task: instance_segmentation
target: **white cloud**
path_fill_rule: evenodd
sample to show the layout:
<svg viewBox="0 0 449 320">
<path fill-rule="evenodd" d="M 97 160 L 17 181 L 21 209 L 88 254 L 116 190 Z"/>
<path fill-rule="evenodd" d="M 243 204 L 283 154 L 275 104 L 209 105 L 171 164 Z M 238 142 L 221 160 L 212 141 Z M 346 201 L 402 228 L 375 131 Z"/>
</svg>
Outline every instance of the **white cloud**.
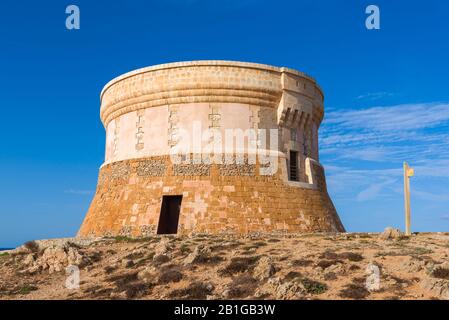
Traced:
<svg viewBox="0 0 449 320">
<path fill-rule="evenodd" d="M 395 94 L 387 92 L 372 92 L 374 93 L 369 93 L 361 95 L 360 95 L 355 99 L 360 100 L 366 99 L 373 100 L 378 100 L 383 98 L 390 97 L 394 96 Z"/>
<path fill-rule="evenodd" d="M 412 186 L 414 197 L 426 201 L 449 202 L 448 192 L 447 188 L 437 186 L 449 185 L 449 104 L 441 103 L 397 105 L 386 107 L 373 107 L 360 110 L 334 110 L 327 115 L 320 131 L 320 149 L 321 159 L 325 164 L 329 189 L 336 199 L 351 199 L 361 201 L 401 197 L 403 192 L 403 175 L 402 162 L 407 161 L 415 170 L 416 176 L 412 181 Z"/>
<path fill-rule="evenodd" d="M 72 189 L 68 189 L 70 190 L 66 190 L 63 192 L 67 194 L 82 195 L 91 195 L 95 192 L 91 190 L 84 190 Z"/>
<path fill-rule="evenodd" d="M 397 180 L 390 179 L 388 180 L 380 183 L 376 183 L 371 185 L 367 188 L 358 193 L 356 200 L 360 202 L 374 199 L 378 199 L 381 192 L 385 190 L 385 188 L 389 185 L 391 185 L 397 182 Z"/>
<path fill-rule="evenodd" d="M 449 104 L 445 103 L 433 103 L 431 104 L 409 104 L 386 107 L 373 107 L 361 110 L 354 110 L 339 112 L 332 112 L 328 115 L 326 120 L 329 125 L 335 124 L 344 126 L 348 128 L 357 129 L 368 129 L 376 131 L 394 131 L 413 130 L 432 127 L 449 121 Z"/>
</svg>

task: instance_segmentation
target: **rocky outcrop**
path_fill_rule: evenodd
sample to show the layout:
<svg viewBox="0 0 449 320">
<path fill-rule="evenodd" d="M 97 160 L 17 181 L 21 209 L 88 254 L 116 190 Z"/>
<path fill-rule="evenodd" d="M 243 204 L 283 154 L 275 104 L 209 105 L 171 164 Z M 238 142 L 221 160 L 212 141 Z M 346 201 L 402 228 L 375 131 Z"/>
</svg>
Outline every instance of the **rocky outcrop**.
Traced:
<svg viewBox="0 0 449 320">
<path fill-rule="evenodd" d="M 387 240 L 392 240 L 400 238 L 403 234 L 399 229 L 395 229 L 391 227 L 386 227 L 388 228 L 385 228 L 384 232 L 380 234 L 380 239 Z"/>
</svg>

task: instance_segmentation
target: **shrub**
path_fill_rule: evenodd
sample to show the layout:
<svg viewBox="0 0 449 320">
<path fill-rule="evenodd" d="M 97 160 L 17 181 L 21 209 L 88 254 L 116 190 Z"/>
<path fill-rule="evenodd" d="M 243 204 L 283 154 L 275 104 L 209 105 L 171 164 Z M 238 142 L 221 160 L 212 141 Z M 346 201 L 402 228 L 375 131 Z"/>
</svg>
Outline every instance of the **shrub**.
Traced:
<svg viewBox="0 0 449 320">
<path fill-rule="evenodd" d="M 284 280 L 289 281 L 290 281 L 296 278 L 300 278 L 302 276 L 301 273 L 293 271 L 290 271 L 284 278 Z"/>
<path fill-rule="evenodd" d="M 329 272 L 324 275 L 324 280 L 329 281 L 336 280 L 338 278 L 336 274 L 333 272 Z"/>
<path fill-rule="evenodd" d="M 132 282 L 127 284 L 118 290 L 123 291 L 123 289 L 125 289 L 126 297 L 129 299 L 138 298 L 148 294 L 153 285 L 138 281 L 139 282 Z"/>
<path fill-rule="evenodd" d="M 313 264 L 313 261 L 311 260 L 303 259 L 299 259 L 297 260 L 293 260 L 291 264 L 295 267 L 305 267 L 309 266 Z"/>
<path fill-rule="evenodd" d="M 30 293 L 30 292 L 38 290 L 38 288 L 34 286 L 30 285 L 25 285 L 19 289 L 18 293 L 22 295 L 25 295 Z"/>
<path fill-rule="evenodd" d="M 340 290 L 339 295 L 341 298 L 348 299 L 363 299 L 367 297 L 370 293 L 369 292 L 364 286 L 359 283 L 354 283 L 346 285 L 344 289 Z"/>
<path fill-rule="evenodd" d="M 348 260 L 354 262 L 358 262 L 363 260 L 364 259 L 362 255 L 357 253 L 349 252 L 344 252 L 340 254 L 339 253 L 339 258 Z"/>
<path fill-rule="evenodd" d="M 117 286 L 120 286 L 129 282 L 131 282 L 137 280 L 137 272 L 131 272 L 129 273 L 121 274 L 109 277 L 109 278 L 105 279 L 110 282 L 114 282 Z"/>
<path fill-rule="evenodd" d="M 113 290 L 116 292 L 125 292 L 127 298 L 130 299 L 134 298 L 138 298 L 149 293 L 150 289 L 155 285 L 149 284 L 139 281 L 137 277 L 137 272 L 132 272 L 130 273 L 122 274 L 110 277 L 106 280 L 115 282 L 116 288 Z"/>
<path fill-rule="evenodd" d="M 321 269 L 325 269 L 329 267 L 338 263 L 342 263 L 342 261 L 340 260 L 322 260 L 317 263 L 317 266 L 323 268 Z"/>
<path fill-rule="evenodd" d="M 27 241 L 24 245 L 24 247 L 31 251 L 31 252 L 35 253 L 39 251 L 39 245 L 34 241 Z"/>
<path fill-rule="evenodd" d="M 179 271 L 174 269 L 170 269 L 165 271 L 160 274 L 158 283 L 159 282 L 161 284 L 166 284 L 172 282 L 178 282 L 183 278 L 183 274 Z"/>
<path fill-rule="evenodd" d="M 161 255 L 155 255 L 153 258 L 153 265 L 155 266 L 159 266 L 169 261 L 170 261 L 170 259 L 167 255 L 163 254 L 159 254 Z"/>
<path fill-rule="evenodd" d="M 238 257 L 232 258 L 230 263 L 223 269 L 218 272 L 222 275 L 232 275 L 245 272 L 250 271 L 254 268 L 255 263 L 259 260 L 260 256 L 253 256 L 249 257 Z"/>
<path fill-rule="evenodd" d="M 190 284 L 185 288 L 173 290 L 169 295 L 169 297 L 173 298 L 192 299 L 204 299 L 213 292 L 214 287 L 210 284 L 198 281 Z"/>
<path fill-rule="evenodd" d="M 330 260 L 334 260 L 338 259 L 339 255 L 337 253 L 329 251 L 326 251 L 322 253 L 319 258 L 322 259 Z"/>
<path fill-rule="evenodd" d="M 317 295 L 317 294 L 321 294 L 327 291 L 327 286 L 324 284 L 313 280 L 307 279 L 301 279 L 300 281 L 307 293 Z"/>
<path fill-rule="evenodd" d="M 241 275 L 235 278 L 234 278 L 232 282 L 228 285 L 228 294 L 227 298 L 245 298 L 251 295 L 253 295 L 258 286 L 258 281 L 252 277 L 248 275 Z"/>
<path fill-rule="evenodd" d="M 106 266 L 104 269 L 104 270 L 106 274 L 110 274 L 114 272 L 117 268 L 118 267 L 112 266 Z"/>
<path fill-rule="evenodd" d="M 190 253 L 191 251 L 191 250 L 188 245 L 189 244 L 182 243 L 184 244 L 181 244 L 180 248 L 180 252 L 183 253 Z"/>
<path fill-rule="evenodd" d="M 449 269 L 447 269 L 442 267 L 438 267 L 433 270 L 431 275 L 435 278 L 444 279 L 449 280 Z"/>
</svg>

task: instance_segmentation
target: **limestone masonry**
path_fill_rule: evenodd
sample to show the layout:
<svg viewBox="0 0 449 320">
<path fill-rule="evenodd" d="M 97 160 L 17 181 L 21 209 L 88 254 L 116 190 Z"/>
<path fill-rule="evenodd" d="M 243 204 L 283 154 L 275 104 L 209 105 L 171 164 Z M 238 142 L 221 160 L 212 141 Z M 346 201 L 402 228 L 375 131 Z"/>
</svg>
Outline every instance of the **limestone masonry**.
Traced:
<svg viewBox="0 0 449 320">
<path fill-rule="evenodd" d="M 194 61 L 157 65 L 127 73 L 109 82 L 101 93 L 101 119 L 106 129 L 106 150 L 105 161 L 100 170 L 96 193 L 79 232 L 79 236 L 108 235 L 144 236 L 149 234 L 190 233 L 194 232 L 217 233 L 345 231 L 327 192 L 324 171 L 319 162 L 318 149 L 318 130 L 324 114 L 323 93 L 313 78 L 294 70 L 253 63 L 225 61 Z"/>
</svg>

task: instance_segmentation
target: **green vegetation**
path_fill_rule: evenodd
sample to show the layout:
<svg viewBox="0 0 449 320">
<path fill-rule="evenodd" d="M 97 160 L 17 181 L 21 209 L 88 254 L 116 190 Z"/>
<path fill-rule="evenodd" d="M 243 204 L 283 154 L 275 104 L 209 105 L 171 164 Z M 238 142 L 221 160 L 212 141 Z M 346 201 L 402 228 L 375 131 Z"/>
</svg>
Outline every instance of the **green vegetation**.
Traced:
<svg viewBox="0 0 449 320">
<path fill-rule="evenodd" d="M 38 290 L 38 288 L 34 286 L 30 285 L 25 285 L 19 289 L 18 293 L 22 295 L 25 295 L 30 293 L 30 292 Z"/>
<path fill-rule="evenodd" d="M 300 282 L 303 286 L 307 293 L 315 295 L 321 294 L 327 291 L 327 287 L 325 284 L 312 280 L 305 278 L 306 279 L 301 279 Z"/>
</svg>

